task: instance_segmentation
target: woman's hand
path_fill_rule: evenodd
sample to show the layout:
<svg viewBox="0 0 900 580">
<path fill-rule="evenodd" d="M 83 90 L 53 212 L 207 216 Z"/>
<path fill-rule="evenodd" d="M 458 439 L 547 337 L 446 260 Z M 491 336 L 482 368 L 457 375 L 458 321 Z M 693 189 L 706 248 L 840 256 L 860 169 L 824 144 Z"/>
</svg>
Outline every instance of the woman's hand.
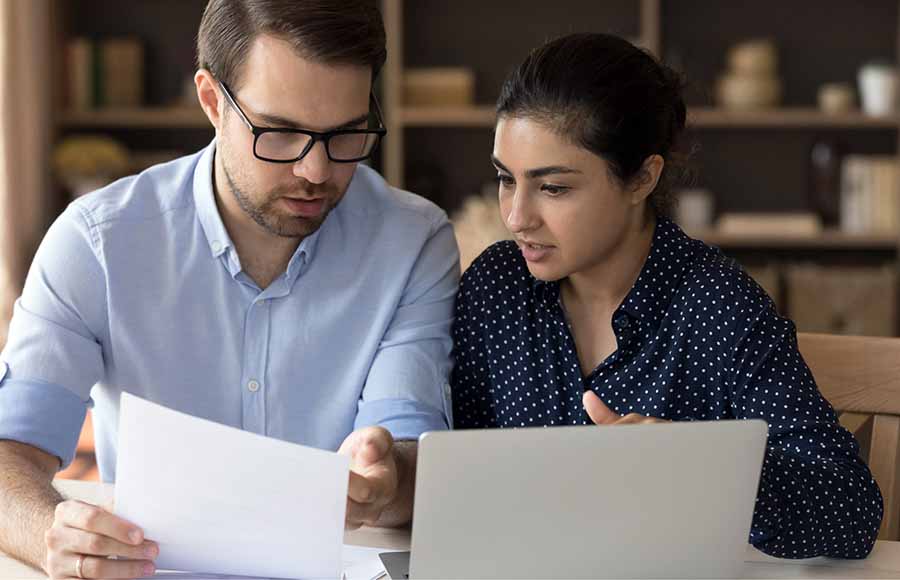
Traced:
<svg viewBox="0 0 900 580">
<path fill-rule="evenodd" d="M 587 390 L 583 396 L 583 404 L 587 413 L 593 422 L 598 425 L 650 424 L 653 423 L 667 423 L 668 421 L 658 418 L 645 416 L 634 413 L 630 413 L 624 416 L 619 415 L 613 411 L 606 405 L 602 401 L 593 391 Z"/>
</svg>

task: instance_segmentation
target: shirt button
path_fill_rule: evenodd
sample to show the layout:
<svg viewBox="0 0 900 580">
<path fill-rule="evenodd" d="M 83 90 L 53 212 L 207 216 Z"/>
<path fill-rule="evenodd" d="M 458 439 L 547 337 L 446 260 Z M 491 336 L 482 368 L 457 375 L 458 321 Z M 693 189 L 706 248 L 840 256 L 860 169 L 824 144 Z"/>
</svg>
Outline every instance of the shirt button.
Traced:
<svg viewBox="0 0 900 580">
<path fill-rule="evenodd" d="M 253 393 L 257 392 L 258 391 L 260 387 L 260 383 L 258 381 L 254 380 L 250 380 L 247 385 L 248 390 Z"/>
<path fill-rule="evenodd" d="M 222 244 L 218 241 L 213 241 L 212 244 L 212 248 L 213 252 L 219 252 L 222 248 Z"/>
</svg>

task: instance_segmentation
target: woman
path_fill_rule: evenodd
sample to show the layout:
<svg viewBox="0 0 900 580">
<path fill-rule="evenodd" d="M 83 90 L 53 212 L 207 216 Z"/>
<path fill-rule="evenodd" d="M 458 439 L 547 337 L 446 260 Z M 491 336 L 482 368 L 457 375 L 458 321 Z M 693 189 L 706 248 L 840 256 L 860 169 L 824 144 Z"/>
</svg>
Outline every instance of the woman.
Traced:
<svg viewBox="0 0 900 580">
<path fill-rule="evenodd" d="M 686 112 L 677 76 L 625 40 L 602 34 L 578 34 L 555 40 L 534 51 L 507 80 L 500 95 L 492 161 L 498 172 L 501 215 L 516 240 L 497 243 L 485 251 L 463 275 L 454 330 L 456 365 L 452 380 L 456 428 L 477 428 L 761 418 L 769 423 L 769 440 L 750 538 L 753 545 L 775 556 L 794 558 L 818 556 L 864 558 L 872 549 L 882 515 L 882 498 L 852 436 L 839 425 L 799 353 L 793 322 L 779 316 L 767 294 L 731 260 L 712 247 L 688 237 L 667 217 L 673 200 L 668 188 L 674 147 L 684 128 Z"/>
</svg>

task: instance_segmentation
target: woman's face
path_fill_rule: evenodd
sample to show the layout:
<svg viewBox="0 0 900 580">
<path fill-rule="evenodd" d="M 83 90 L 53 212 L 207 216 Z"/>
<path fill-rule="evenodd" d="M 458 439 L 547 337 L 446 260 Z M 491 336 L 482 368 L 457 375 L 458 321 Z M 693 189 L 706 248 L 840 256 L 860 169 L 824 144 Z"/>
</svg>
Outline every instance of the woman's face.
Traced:
<svg viewBox="0 0 900 580">
<path fill-rule="evenodd" d="M 492 160 L 498 172 L 500 210 L 506 226 L 514 236 L 532 275 L 546 281 L 559 280 L 604 264 L 612 257 L 628 234 L 639 231 L 644 226 L 645 198 L 652 189 L 623 187 L 612 175 L 608 163 L 602 158 L 562 137 L 539 122 L 525 118 L 501 117 L 496 128 Z"/>
</svg>

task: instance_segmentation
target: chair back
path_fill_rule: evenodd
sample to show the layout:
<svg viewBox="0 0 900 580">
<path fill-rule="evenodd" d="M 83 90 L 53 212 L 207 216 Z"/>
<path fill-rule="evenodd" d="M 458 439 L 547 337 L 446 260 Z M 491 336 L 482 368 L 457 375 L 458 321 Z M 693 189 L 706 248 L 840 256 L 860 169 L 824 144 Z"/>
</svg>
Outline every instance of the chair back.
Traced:
<svg viewBox="0 0 900 580">
<path fill-rule="evenodd" d="M 884 498 L 884 516 L 878 537 L 882 540 L 900 540 L 900 338 L 867 337 L 804 333 L 798 333 L 799 349 L 811 371 L 822 394 L 838 412 L 841 423 L 856 436 L 860 443 L 861 452 L 881 490 Z"/>
</svg>

